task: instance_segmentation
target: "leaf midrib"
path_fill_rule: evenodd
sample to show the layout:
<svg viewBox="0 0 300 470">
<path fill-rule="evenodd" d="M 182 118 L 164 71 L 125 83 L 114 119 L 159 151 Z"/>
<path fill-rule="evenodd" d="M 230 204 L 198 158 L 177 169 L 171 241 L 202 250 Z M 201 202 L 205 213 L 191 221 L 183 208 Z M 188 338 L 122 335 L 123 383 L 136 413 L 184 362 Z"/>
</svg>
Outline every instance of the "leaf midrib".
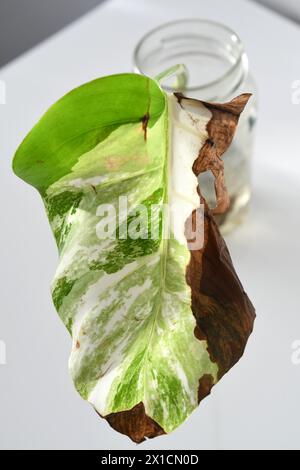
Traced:
<svg viewBox="0 0 300 470">
<path fill-rule="evenodd" d="M 170 179 L 169 174 L 170 170 L 169 153 L 169 112 L 168 101 L 166 97 L 166 103 L 165 118 L 164 127 L 166 135 L 164 174 L 165 192 L 163 203 L 168 203 L 169 199 L 169 183 Z M 161 262 L 162 281 L 161 286 L 159 290 L 160 294 L 164 292 L 166 287 L 165 283 L 166 275 L 167 256 L 168 254 L 168 245 L 169 239 L 166 232 L 169 232 L 169 217 L 167 217 L 167 224 L 163 220 L 164 225 L 164 229 L 162 232 L 162 239 Z M 158 306 L 154 315 L 153 323 L 151 329 L 147 346 L 144 354 L 143 375 L 144 373 L 143 381 L 144 379 L 143 394 L 143 400 L 146 401 L 146 378 L 148 359 L 149 359 L 150 345 L 152 341 L 158 315 L 161 309 L 160 310 L 161 303 L 158 303 Z M 144 403 L 146 409 L 146 404 Z"/>
</svg>

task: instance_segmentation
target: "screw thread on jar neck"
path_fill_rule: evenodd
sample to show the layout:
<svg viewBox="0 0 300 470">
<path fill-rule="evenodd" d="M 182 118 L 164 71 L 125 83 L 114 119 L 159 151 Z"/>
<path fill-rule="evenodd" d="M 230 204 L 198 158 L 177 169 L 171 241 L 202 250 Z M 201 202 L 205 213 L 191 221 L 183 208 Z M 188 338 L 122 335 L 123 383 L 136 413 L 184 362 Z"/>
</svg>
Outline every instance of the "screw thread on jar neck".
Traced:
<svg viewBox="0 0 300 470">
<path fill-rule="evenodd" d="M 182 80 L 174 80 L 174 76 L 164 81 L 162 85 L 165 90 L 171 92 L 179 90 L 190 96 L 207 100 L 223 100 L 231 98 L 247 78 L 248 72 L 248 60 L 243 45 L 237 35 L 225 26 L 211 21 L 190 19 L 172 22 L 161 26 L 151 31 L 141 39 L 136 48 L 134 54 L 135 72 L 154 77 L 158 75 L 164 70 L 170 68 L 179 63 L 184 64 L 187 70 L 186 82 L 184 87 L 178 87 Z"/>
</svg>

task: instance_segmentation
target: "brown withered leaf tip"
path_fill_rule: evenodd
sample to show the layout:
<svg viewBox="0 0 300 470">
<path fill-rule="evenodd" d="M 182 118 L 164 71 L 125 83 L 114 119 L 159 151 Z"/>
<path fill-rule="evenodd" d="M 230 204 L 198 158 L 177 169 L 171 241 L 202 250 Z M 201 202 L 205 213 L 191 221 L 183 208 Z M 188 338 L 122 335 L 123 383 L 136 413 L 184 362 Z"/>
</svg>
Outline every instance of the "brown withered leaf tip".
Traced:
<svg viewBox="0 0 300 470">
<path fill-rule="evenodd" d="M 255 318 L 255 311 L 234 269 L 228 249 L 215 221 L 213 214 L 220 214 L 225 212 L 229 206 L 229 199 L 224 179 L 224 165 L 221 157 L 231 143 L 238 123 L 239 117 L 251 95 L 244 93 L 226 104 L 210 103 L 188 98 L 179 93 L 173 93 L 183 108 L 185 100 L 192 102 L 196 106 L 200 103 L 212 112 L 212 116 L 207 126 L 208 137 L 201 149 L 193 165 L 193 171 L 196 177 L 202 172 L 210 170 L 214 176 L 217 201 L 217 207 L 211 210 L 208 206 L 198 185 L 199 200 L 205 205 L 204 236 L 204 243 L 202 249 L 196 250 L 190 250 L 190 260 L 186 272 L 186 280 L 191 289 L 191 308 L 196 321 L 195 335 L 197 339 L 207 341 L 209 354 L 212 361 L 218 364 L 218 380 L 237 363 L 243 354 L 249 337 L 252 331 Z M 152 438 L 165 434 L 164 430 L 153 420 L 146 415 L 143 403 L 140 403 L 130 410 L 111 414 L 105 417 L 111 426 L 116 430 L 130 437 L 134 442 L 139 443 L 148 438 Z M 209 395 L 214 384 L 213 376 L 205 374 L 199 381 L 198 397 L 199 402 Z M 196 210 L 191 215 L 193 227 L 195 224 Z M 143 124 L 146 133 L 148 121 L 145 117 Z M 186 224 L 190 224 L 189 219 Z"/>
<path fill-rule="evenodd" d="M 110 426 L 119 432 L 128 436 L 136 443 L 141 443 L 147 438 L 153 438 L 165 434 L 164 430 L 152 419 L 146 415 L 143 403 L 140 403 L 131 409 L 131 410 L 109 414 L 104 418 L 109 422 Z"/>
</svg>

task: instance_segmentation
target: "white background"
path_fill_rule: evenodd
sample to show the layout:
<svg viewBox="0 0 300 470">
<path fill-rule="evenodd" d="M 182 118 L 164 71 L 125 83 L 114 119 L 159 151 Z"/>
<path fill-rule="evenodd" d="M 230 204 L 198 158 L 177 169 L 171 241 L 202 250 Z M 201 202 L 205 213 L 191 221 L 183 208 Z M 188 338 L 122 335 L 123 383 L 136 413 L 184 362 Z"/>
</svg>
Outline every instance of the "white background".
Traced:
<svg viewBox="0 0 300 470">
<path fill-rule="evenodd" d="M 220 21 L 231 27 L 241 36 L 249 55 L 252 72 L 258 84 L 260 104 L 258 132 L 254 162 L 252 211 L 246 223 L 227 238 L 238 273 L 257 310 L 255 330 L 243 359 L 216 387 L 191 418 L 172 434 L 141 444 L 140 449 L 248 449 L 300 448 L 299 423 L 300 366 L 293 365 L 291 359 L 293 341 L 300 339 L 299 276 L 299 255 L 300 105 L 292 104 L 292 83 L 300 77 L 300 59 L 299 54 L 300 32 L 297 26 L 255 4 L 241 0 L 220 0 L 175 2 L 171 0 L 112 0 L 5 68 L 0 70 L 0 79 L 5 81 L 7 90 L 7 104 L 0 106 L 0 186 L 2 209 L 0 240 L 1 257 L 0 270 L 0 339 L 6 342 L 7 364 L 0 366 L 0 447 L 6 449 L 59 449 L 63 448 L 74 449 L 136 449 L 128 439 L 109 428 L 75 392 L 66 368 L 71 342 L 52 305 L 49 287 L 57 262 L 57 252 L 41 200 L 35 190 L 16 178 L 11 171 L 11 160 L 17 145 L 44 111 L 59 97 L 73 87 L 101 75 L 130 70 L 132 51 L 139 37 L 149 29 L 163 22 L 186 17 L 205 17 Z"/>
</svg>

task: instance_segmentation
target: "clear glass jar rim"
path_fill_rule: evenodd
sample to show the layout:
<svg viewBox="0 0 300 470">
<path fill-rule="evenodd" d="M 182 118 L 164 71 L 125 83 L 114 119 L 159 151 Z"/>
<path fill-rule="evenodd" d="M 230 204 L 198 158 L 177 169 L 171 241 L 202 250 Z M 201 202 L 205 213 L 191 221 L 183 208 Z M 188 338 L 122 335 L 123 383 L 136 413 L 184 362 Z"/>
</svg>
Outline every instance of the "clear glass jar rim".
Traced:
<svg viewBox="0 0 300 470">
<path fill-rule="evenodd" d="M 229 27 L 219 22 L 212 20 L 198 18 L 188 18 L 184 19 L 175 20 L 161 24 L 147 32 L 138 42 L 134 50 L 133 58 L 134 62 L 134 71 L 137 73 L 144 74 L 140 65 L 140 61 L 138 57 L 141 49 L 146 40 L 156 33 L 174 25 L 178 25 L 188 23 L 192 23 L 202 25 L 210 25 L 216 27 L 220 30 L 222 30 L 227 33 L 232 37 L 235 37 L 235 42 L 239 50 L 239 54 L 235 63 L 224 73 L 216 79 L 199 86 L 187 87 L 185 91 L 192 92 L 206 90 L 223 82 L 242 65 L 244 69 L 244 76 L 246 76 L 248 69 L 248 61 L 243 44 L 239 36 Z"/>
</svg>

